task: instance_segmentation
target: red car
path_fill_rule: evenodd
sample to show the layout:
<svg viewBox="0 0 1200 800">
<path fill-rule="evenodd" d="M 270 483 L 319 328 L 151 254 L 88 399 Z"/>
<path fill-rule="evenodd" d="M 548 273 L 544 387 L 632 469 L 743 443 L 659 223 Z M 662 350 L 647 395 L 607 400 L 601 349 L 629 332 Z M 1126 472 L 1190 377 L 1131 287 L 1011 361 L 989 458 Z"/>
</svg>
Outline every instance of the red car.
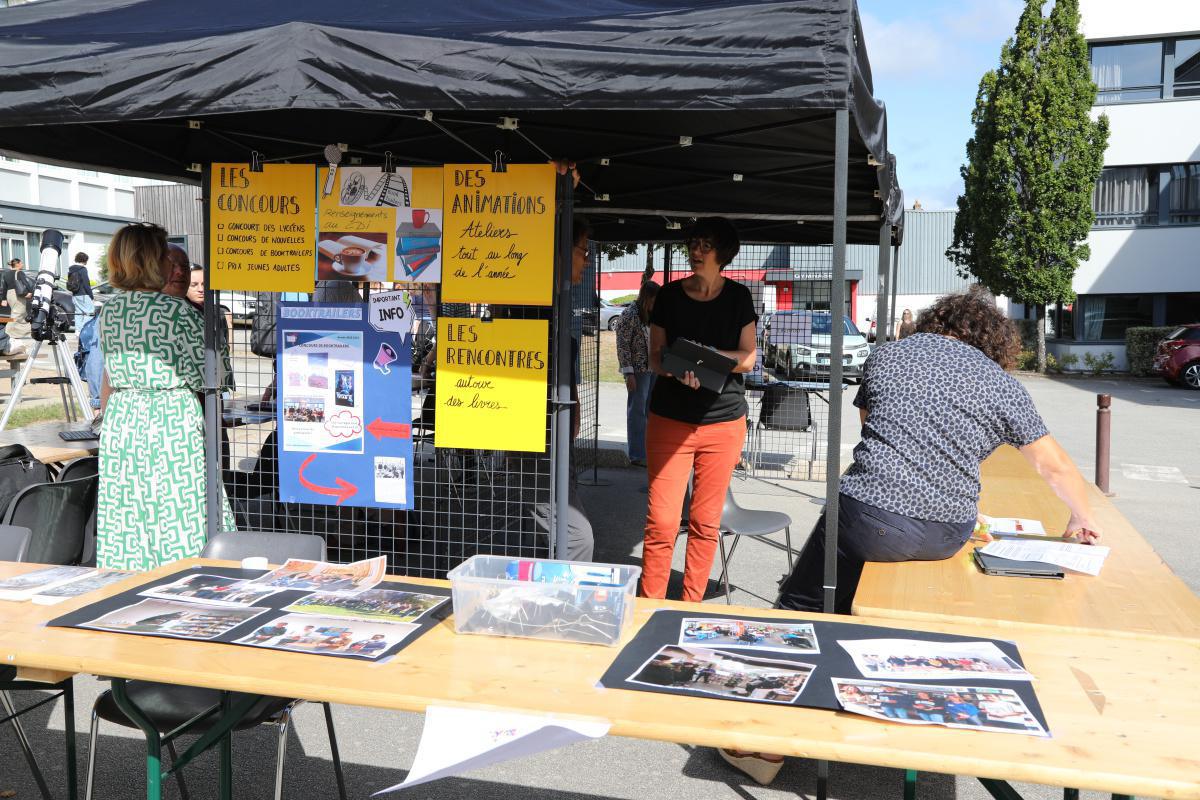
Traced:
<svg viewBox="0 0 1200 800">
<path fill-rule="evenodd" d="M 1159 344 L 1153 363 L 1153 370 L 1160 374 L 1170 383 L 1184 386 L 1194 390 L 1200 390 L 1200 322 L 1179 327 Z"/>
</svg>

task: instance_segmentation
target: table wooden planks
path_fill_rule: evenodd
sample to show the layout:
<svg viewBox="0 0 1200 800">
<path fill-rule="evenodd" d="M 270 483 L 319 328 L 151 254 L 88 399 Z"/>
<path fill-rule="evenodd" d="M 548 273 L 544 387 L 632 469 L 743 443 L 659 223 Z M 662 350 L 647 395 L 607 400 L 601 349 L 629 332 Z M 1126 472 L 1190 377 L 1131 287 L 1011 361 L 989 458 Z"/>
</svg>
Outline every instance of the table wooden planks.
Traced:
<svg viewBox="0 0 1200 800">
<path fill-rule="evenodd" d="M 617 654 L 616 648 L 456 634 L 449 619 L 387 663 L 371 664 L 254 648 L 44 627 L 44 621 L 128 587 L 128 582 L 53 607 L 0 603 L 0 660 L 46 680 L 82 673 L 181 683 L 214 688 L 416 712 L 432 704 L 521 711 L 610 721 L 613 735 L 780 753 L 813 758 L 1076 787 L 1124 794 L 1200 799 L 1200 752 L 1194 747 L 1200 718 L 1200 641 L 1166 638 L 1148 639 L 1133 650 L 1116 638 L 1032 628 L 1017 629 L 923 621 L 905 627 L 1016 640 L 1031 671 L 1053 735 L 1050 739 L 889 723 L 819 710 L 601 689 L 596 682 Z M 712 606 L 638 600 L 635 630 L 656 607 L 711 611 Z M 746 615 L 803 618 L 810 615 L 743 608 Z M 229 564 L 191 560 L 149 573 L 152 578 L 196 563 Z M 0 562 L 0 577 L 32 568 Z M 876 619 L 838 618 L 852 624 L 897 624 Z M 736 613 L 740 609 L 719 606 L 721 613 Z"/>
<path fill-rule="evenodd" d="M 39 423 L 0 432 L 0 445 L 19 444 L 25 445 L 39 461 L 49 464 L 66 462 L 77 458 L 98 454 L 99 439 L 69 442 L 63 440 L 57 435 L 62 430 L 81 430 L 89 428 L 88 422 L 69 423 L 64 421 L 55 422 Z"/>
<path fill-rule="evenodd" d="M 1102 493 L 1089 484 L 1089 499 L 1111 552 L 1099 576 L 1068 574 L 1064 581 L 986 576 L 975 567 L 969 552 L 980 544 L 971 542 L 953 558 L 935 562 L 867 563 L 854 602 L 854 614 L 904 620 L 971 620 L 1005 627 L 1050 626 L 1073 631 L 1089 631 L 1131 636 L 1177 636 L 1200 638 L 1200 600 Z M 1050 534 L 1063 532 L 1070 512 L 1015 448 L 1004 446 L 982 465 L 983 485 L 979 509 L 987 515 L 1041 519 Z"/>
</svg>

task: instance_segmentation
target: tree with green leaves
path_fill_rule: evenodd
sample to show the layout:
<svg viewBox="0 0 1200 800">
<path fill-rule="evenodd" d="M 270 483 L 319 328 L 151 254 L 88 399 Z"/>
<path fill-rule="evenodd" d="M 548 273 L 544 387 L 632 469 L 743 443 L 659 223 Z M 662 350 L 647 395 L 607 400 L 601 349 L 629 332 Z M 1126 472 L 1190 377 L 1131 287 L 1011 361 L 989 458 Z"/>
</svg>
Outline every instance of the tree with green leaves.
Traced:
<svg viewBox="0 0 1200 800">
<path fill-rule="evenodd" d="M 1027 0 L 1014 35 L 1003 46 L 999 68 L 982 76 L 972 117 L 976 132 L 967 144 L 967 162 L 961 169 L 965 190 L 959 198 L 953 244 L 946 252 L 963 277 L 973 277 L 990 290 L 1036 308 L 1038 370 L 1045 372 L 1045 305 L 1073 301 L 1072 279 L 1080 262 L 1090 257 L 1086 239 L 1094 218 L 1092 195 L 1108 139 L 1108 118 L 1091 119 L 1090 111 L 1096 97 L 1096 87 L 1091 78 L 1086 41 L 1079 32 L 1078 0 L 1056 0 L 1049 16 L 1042 16 L 1043 0 Z"/>
</svg>

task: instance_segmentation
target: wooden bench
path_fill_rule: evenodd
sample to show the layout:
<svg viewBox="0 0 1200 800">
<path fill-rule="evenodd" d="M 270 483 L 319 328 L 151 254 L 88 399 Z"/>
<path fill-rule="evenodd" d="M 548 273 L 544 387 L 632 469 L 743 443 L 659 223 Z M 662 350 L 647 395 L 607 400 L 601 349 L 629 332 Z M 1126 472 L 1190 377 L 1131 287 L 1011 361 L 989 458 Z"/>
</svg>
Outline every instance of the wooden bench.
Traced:
<svg viewBox="0 0 1200 800">
<path fill-rule="evenodd" d="M 855 614 L 903 620 L 966 620 L 1008 627 L 1049 626 L 1074 631 L 1099 631 L 1127 636 L 1172 636 L 1200 638 L 1200 600 L 1102 493 L 1089 484 L 1089 499 L 1111 551 L 1099 576 L 1069 574 L 1063 581 L 985 576 L 975 566 L 969 552 L 981 544 L 971 542 L 953 558 L 935 562 L 867 563 L 852 608 Z M 1015 448 L 1004 446 L 984 463 L 980 510 L 987 515 L 1041 519 L 1050 534 L 1062 532 L 1070 512 Z"/>
</svg>

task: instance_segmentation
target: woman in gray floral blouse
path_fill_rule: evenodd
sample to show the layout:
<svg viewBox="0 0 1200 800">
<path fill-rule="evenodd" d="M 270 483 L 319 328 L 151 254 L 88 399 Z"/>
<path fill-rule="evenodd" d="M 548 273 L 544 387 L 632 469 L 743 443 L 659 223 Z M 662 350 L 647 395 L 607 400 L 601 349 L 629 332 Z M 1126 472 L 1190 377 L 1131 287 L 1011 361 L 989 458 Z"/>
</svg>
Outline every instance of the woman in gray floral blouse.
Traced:
<svg viewBox="0 0 1200 800">
<path fill-rule="evenodd" d="M 643 467 L 646 462 L 645 437 L 649 398 L 655 375 L 650 369 L 647 324 L 660 286 L 656 283 L 647 281 L 642 285 L 636 301 L 628 306 L 617 321 L 616 330 L 618 363 L 627 387 L 627 429 L 628 451 L 631 464 Z"/>
</svg>

